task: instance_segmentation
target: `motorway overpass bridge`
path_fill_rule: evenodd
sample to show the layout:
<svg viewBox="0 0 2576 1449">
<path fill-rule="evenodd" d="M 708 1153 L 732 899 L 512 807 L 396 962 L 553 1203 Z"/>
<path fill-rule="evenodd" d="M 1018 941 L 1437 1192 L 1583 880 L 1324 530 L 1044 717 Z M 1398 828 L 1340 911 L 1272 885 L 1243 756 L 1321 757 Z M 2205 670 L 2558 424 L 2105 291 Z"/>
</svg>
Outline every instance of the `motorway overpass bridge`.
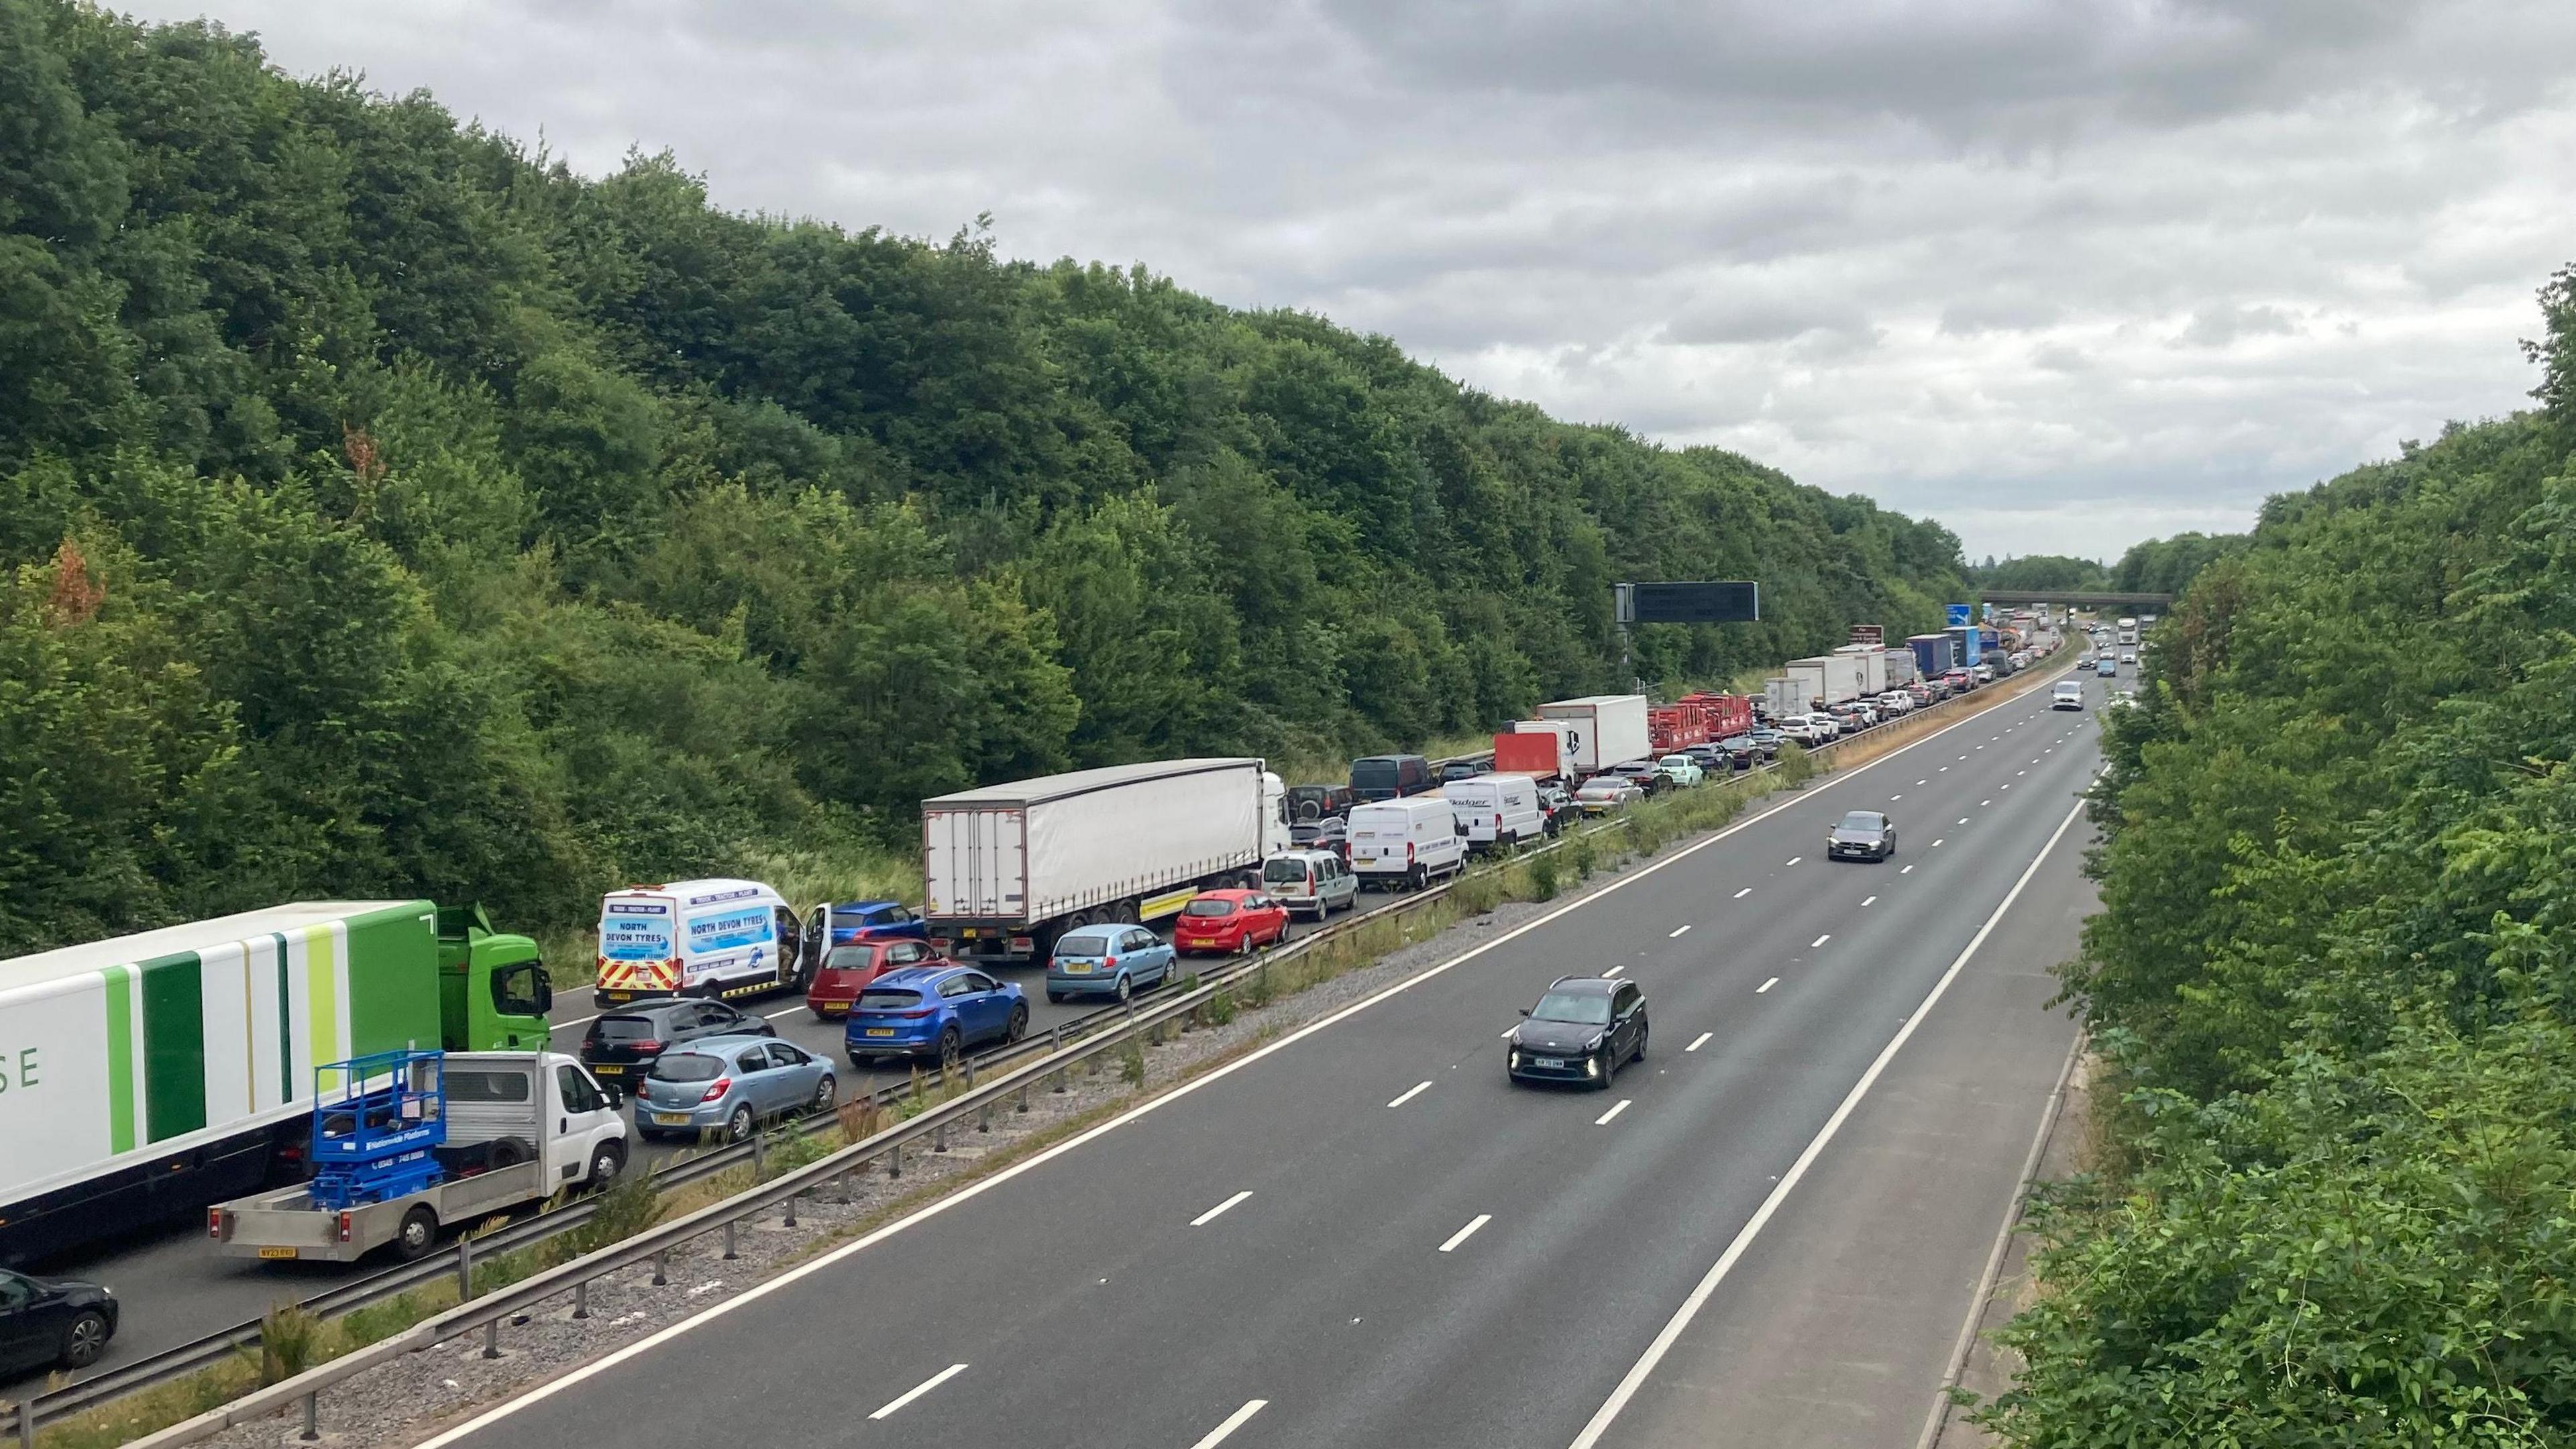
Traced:
<svg viewBox="0 0 2576 1449">
<path fill-rule="evenodd" d="M 2174 596 L 2166 593 L 2122 592 L 2099 590 L 2004 590 L 1987 589 L 1980 592 L 1983 602 L 1996 605 L 2046 604 L 2083 608 L 2125 608 L 2161 610 L 2171 606 Z"/>
</svg>

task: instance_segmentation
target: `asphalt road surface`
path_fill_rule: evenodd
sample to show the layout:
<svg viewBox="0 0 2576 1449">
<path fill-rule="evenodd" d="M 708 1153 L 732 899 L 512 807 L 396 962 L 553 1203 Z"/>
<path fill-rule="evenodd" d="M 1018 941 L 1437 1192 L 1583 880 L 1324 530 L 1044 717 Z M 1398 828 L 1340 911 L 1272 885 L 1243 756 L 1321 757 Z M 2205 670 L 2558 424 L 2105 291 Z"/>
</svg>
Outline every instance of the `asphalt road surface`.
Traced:
<svg viewBox="0 0 2576 1449">
<path fill-rule="evenodd" d="M 614 1423 L 626 1449 L 805 1440 L 821 1425 L 850 1445 L 1491 1445 L 1810 1442 L 1796 1424 L 1842 1423 L 1834 1442 L 1912 1443 L 2036 1123 L 2005 1100 L 2042 1065 L 2053 1075 L 2073 1028 L 2040 1008 L 2036 974 L 2063 954 L 2081 791 L 2097 767 L 2091 713 L 2051 712 L 2043 689 L 1983 713 L 1871 765 L 1829 779 L 1597 895 L 1554 911 L 960 1194 L 430 1440 L 500 1449 L 550 1449 Z M 1650 1053 L 1605 1091 L 1516 1089 L 1503 1079 L 1500 1036 L 1556 975 L 1615 971 L 1647 987 Z M 1848 808 L 1885 808 L 1899 821 L 1901 850 L 1888 864 L 1827 864 L 1823 833 Z M 1932 1302 L 1861 1314 L 1817 1297 L 1834 1281 L 1873 1281 L 1860 1248 L 1918 1277 Z M 1798 1351 L 1769 1363 L 1727 1361 L 1733 1345 L 1789 1335 Z M 1838 1363 L 1829 1354 L 1854 1335 L 1853 1355 L 1908 1350 L 1884 1362 Z M 1807 1396 L 1849 1401 L 1837 1415 L 1798 1413 Z"/>
</svg>

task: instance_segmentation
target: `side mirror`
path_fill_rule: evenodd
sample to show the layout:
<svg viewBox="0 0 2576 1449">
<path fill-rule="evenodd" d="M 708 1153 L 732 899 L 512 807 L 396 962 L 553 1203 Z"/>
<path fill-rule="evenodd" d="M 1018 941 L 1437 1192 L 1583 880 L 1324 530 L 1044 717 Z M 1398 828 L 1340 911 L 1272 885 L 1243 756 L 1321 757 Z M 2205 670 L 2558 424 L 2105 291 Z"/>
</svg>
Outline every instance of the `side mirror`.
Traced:
<svg viewBox="0 0 2576 1449">
<path fill-rule="evenodd" d="M 554 1002 L 554 994 L 549 980 L 540 974 L 537 994 L 538 1014 L 545 1014 L 550 1012 Z"/>
<path fill-rule="evenodd" d="M 1519 1015 L 1524 1018 L 1530 1017 L 1531 1013 L 1531 1008 L 1520 1008 Z"/>
</svg>

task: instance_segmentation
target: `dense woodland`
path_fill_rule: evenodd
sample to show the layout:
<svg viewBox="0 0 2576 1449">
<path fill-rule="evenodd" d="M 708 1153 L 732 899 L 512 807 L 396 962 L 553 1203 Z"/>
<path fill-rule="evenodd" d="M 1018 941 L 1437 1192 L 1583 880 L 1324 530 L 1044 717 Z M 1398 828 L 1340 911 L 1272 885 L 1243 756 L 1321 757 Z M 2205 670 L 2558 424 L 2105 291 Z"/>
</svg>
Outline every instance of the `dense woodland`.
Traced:
<svg viewBox="0 0 2576 1449">
<path fill-rule="evenodd" d="M 604 883 L 900 848 L 923 796 L 1071 766 L 1213 750 L 1316 760 L 1487 728 L 1541 699 L 1619 684 L 1610 584 L 1625 577 L 1757 577 L 1762 625 L 1644 631 L 1636 665 L 1648 680 L 1712 680 L 1840 642 L 1850 621 L 1934 628 L 1964 573 L 1952 535 L 1716 450 L 1671 451 L 1484 395 L 1310 314 L 1228 310 L 1140 267 L 1007 262 L 979 226 L 942 243 L 724 211 L 667 155 L 596 180 L 456 120 L 424 94 L 388 100 L 348 76 L 298 82 L 266 68 L 255 42 L 208 26 L 145 28 L 66 0 L 0 0 L 0 818 L 0 950 L 22 949 L 282 899 L 395 892 L 482 899 L 516 923 L 571 922 Z"/>
<path fill-rule="evenodd" d="M 2017 1445 L 2566 1445 L 2576 1438 L 2576 773 L 2576 269 L 2547 285 L 2539 412 L 2467 427 L 2267 506 L 2250 537 L 2170 541 L 2157 563 L 2190 590 L 2153 636 L 2144 708 L 2113 715 L 2098 811 L 2110 831 L 2094 862 L 2104 901 L 2066 978 L 2104 1053 L 2091 1172 L 2045 1204 L 2042 1292 L 2009 1334 L 2030 1365 L 1987 1418 Z"/>
</svg>

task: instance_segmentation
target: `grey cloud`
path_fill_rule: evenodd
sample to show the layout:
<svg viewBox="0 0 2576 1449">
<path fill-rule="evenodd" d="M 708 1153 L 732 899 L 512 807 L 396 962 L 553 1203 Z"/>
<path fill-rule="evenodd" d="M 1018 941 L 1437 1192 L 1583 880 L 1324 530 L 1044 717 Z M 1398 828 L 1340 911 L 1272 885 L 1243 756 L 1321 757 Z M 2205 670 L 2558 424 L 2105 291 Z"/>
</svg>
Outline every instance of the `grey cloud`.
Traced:
<svg viewBox="0 0 2576 1449">
<path fill-rule="evenodd" d="M 2287 334 L 2297 330 L 2297 324 L 2278 308 L 2267 306 L 2221 306 L 2196 313 L 2176 339 L 2176 346 L 2221 347 L 2244 337 Z"/>
</svg>

